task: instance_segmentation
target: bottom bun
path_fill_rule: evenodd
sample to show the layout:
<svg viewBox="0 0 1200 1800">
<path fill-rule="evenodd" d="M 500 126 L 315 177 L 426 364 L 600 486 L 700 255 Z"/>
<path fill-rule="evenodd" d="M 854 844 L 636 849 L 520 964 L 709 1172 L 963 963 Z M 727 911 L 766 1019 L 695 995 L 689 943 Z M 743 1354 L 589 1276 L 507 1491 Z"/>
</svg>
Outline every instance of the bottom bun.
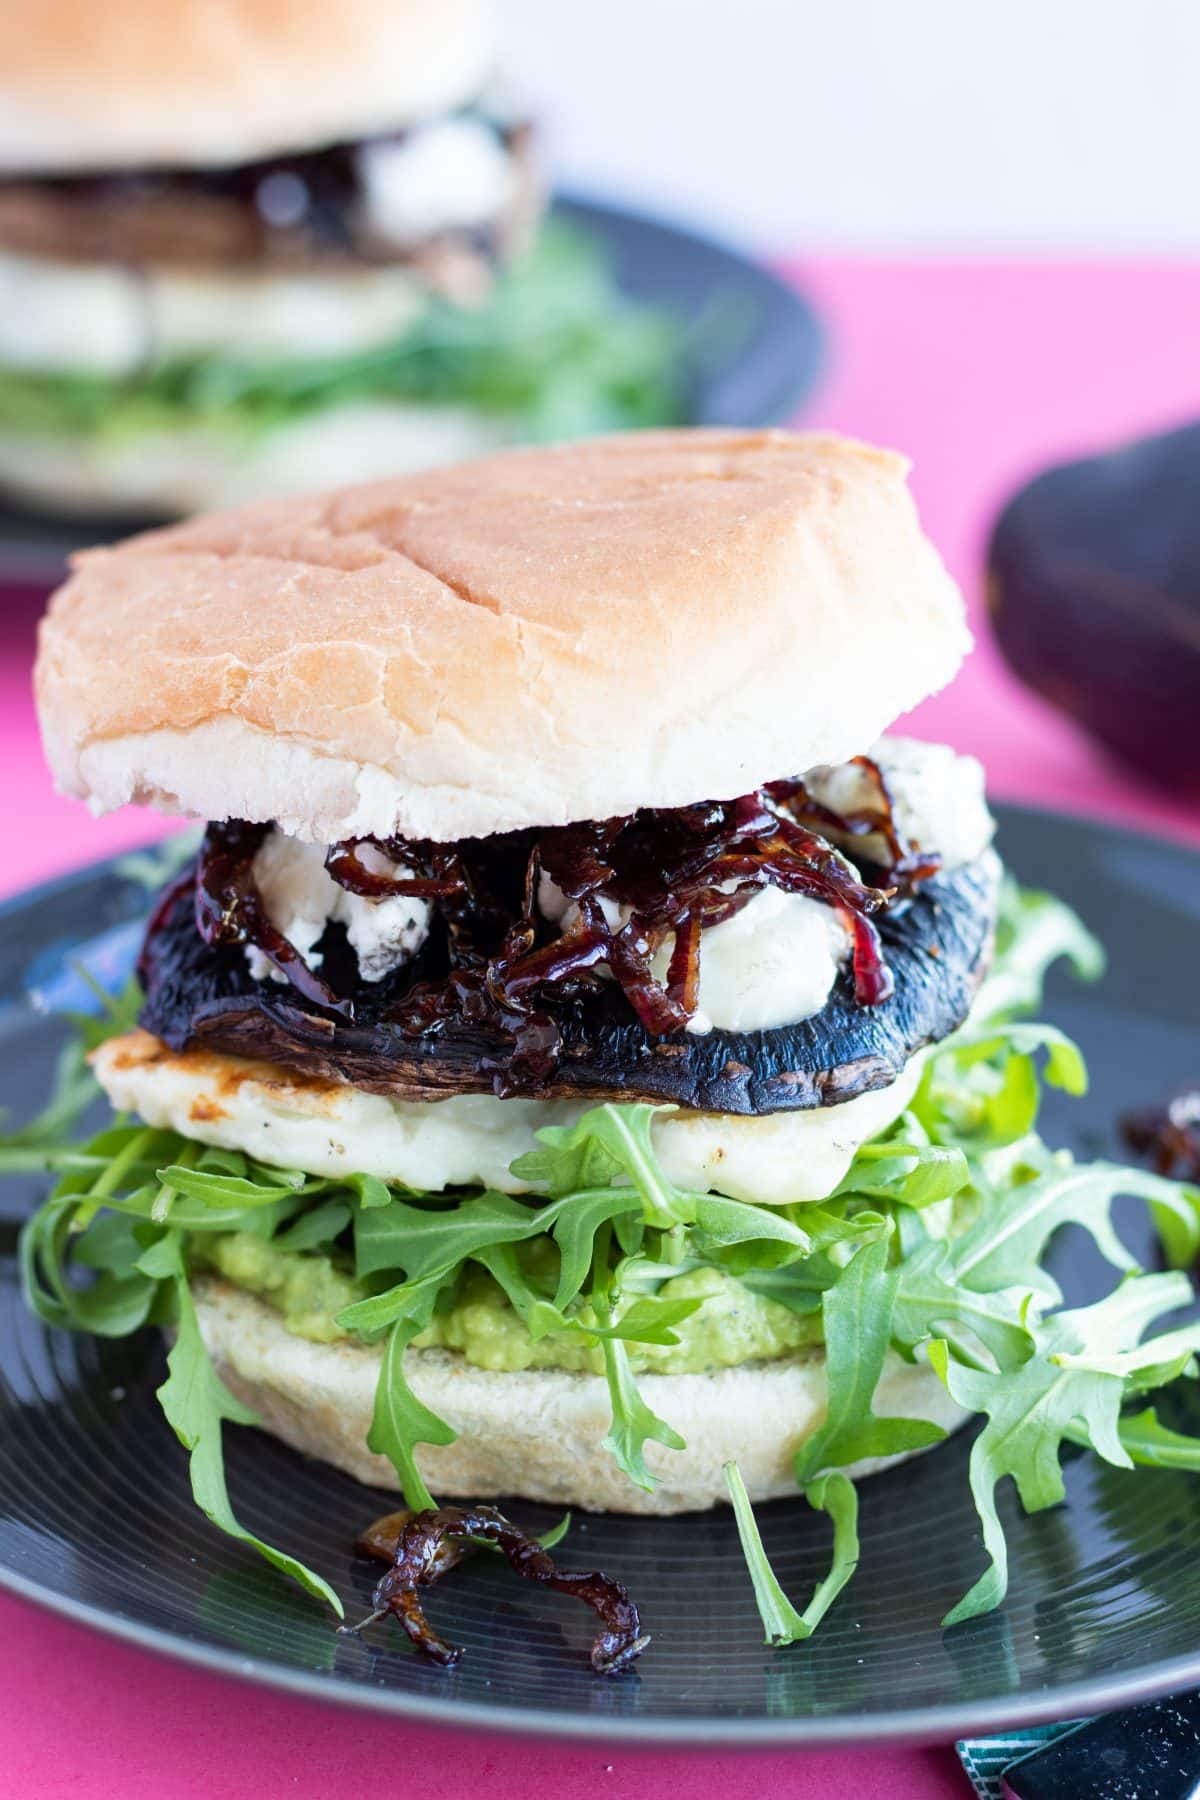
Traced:
<svg viewBox="0 0 1200 1800">
<path fill-rule="evenodd" d="M 421 1446 L 416 1461 L 433 1493 L 479 1500 L 511 1496 L 597 1511 L 668 1514 L 708 1508 L 728 1498 L 721 1466 L 736 1458 L 752 1500 L 770 1500 L 796 1492 L 792 1456 L 823 1420 L 826 1402 L 825 1360 L 820 1350 L 703 1374 L 643 1374 L 638 1383 L 647 1404 L 678 1431 L 688 1446 L 677 1453 L 649 1443 L 646 1457 L 660 1484 L 648 1495 L 622 1475 L 601 1443 L 610 1425 L 609 1393 L 603 1377 L 553 1370 L 502 1372 L 479 1369 L 454 1352 L 410 1349 L 405 1370 L 413 1393 L 460 1434 L 451 1446 Z M 200 1328 L 224 1381 L 271 1433 L 305 1454 L 317 1456 L 368 1484 L 396 1492 L 399 1484 L 390 1462 L 366 1449 L 382 1348 L 351 1343 L 319 1344 L 293 1336 L 270 1306 L 226 1282 L 205 1278 L 195 1288 Z M 891 1355 L 876 1393 L 875 1410 L 879 1415 L 924 1418 L 952 1431 L 967 1418 L 927 1364 L 908 1364 Z M 846 1472 L 861 1476 L 905 1459 L 865 1459 Z"/>
<path fill-rule="evenodd" d="M 504 420 L 464 407 L 373 404 L 334 406 L 248 439 L 203 426 L 99 438 L 0 433 L 0 488 L 47 511 L 174 516 L 401 474 L 482 454 L 511 442 L 514 433 Z"/>
</svg>

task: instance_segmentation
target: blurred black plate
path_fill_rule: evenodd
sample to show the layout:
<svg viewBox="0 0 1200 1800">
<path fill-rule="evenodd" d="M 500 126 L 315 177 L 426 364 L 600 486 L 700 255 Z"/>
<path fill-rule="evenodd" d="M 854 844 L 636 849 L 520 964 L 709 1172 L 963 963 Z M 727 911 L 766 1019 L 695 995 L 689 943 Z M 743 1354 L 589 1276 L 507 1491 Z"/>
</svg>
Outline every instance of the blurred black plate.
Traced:
<svg viewBox="0 0 1200 1800">
<path fill-rule="evenodd" d="M 468 1652 L 458 1670 L 443 1673 L 417 1660 L 397 1631 L 375 1624 L 360 1642 L 335 1636 L 328 1615 L 203 1522 L 190 1503 L 184 1459 L 153 1401 L 163 1354 L 153 1335 L 114 1345 L 44 1330 L 20 1306 L 12 1250 L 37 1183 L 7 1183 L 0 1222 L 0 1582 L 73 1617 L 186 1659 L 274 1685 L 406 1715 L 526 1731 L 660 1741 L 817 1742 L 908 1736 L 946 1739 L 969 1731 L 1089 1712 L 1200 1682 L 1200 1482 L 1172 1472 L 1123 1473 L 1081 1453 L 1067 1467 L 1068 1505 L 1030 1520 L 1002 1493 L 1012 1557 L 1012 1590 L 1002 1612 L 943 1634 L 936 1623 L 981 1570 L 978 1528 L 966 1488 L 969 1435 L 863 1485 L 862 1567 L 811 1644 L 767 1651 L 727 1512 L 672 1521 L 578 1517 L 565 1552 L 574 1566 L 601 1566 L 629 1584 L 654 1640 L 634 1675 L 610 1682 L 587 1673 L 588 1619 L 576 1605 L 516 1582 L 497 1559 L 479 1558 L 435 1593 L 430 1614 Z M 1052 1015 L 1083 1041 L 1095 1079 L 1089 1100 L 1048 1107 L 1048 1132 L 1087 1154 L 1116 1150 L 1114 1121 L 1121 1110 L 1200 1072 L 1194 975 L 1200 920 L 1200 858 L 1184 849 L 1090 823 L 1005 808 L 1001 848 L 1020 877 L 1074 901 L 1112 949 L 1112 973 L 1096 990 L 1054 981 Z M 127 952 L 146 893 L 102 867 L 13 902 L 0 915 L 0 1061 L 5 1099 L 25 1113 L 43 1092 L 59 1029 L 22 1004 L 25 979 L 61 981 L 65 950 L 104 931 L 115 959 Z M 384 1509 L 380 1496 L 250 1430 L 228 1432 L 232 1500 L 244 1520 L 333 1578 L 352 1618 L 366 1613 L 374 1571 L 347 1554 L 353 1531 Z M 789 1593 L 804 1597 L 825 1566 L 827 1525 L 796 1501 L 761 1508 L 765 1541 Z M 1073 1303 L 1096 1291 L 1097 1262 L 1065 1234 L 1056 1268 Z M 1200 1430 L 1200 1393 L 1189 1383 L 1163 1411 L 1178 1428 Z M 514 1502 L 516 1517 L 544 1527 L 549 1510 Z"/>
<path fill-rule="evenodd" d="M 692 423 L 743 427 L 788 421 L 813 383 L 821 360 L 821 331 L 811 306 L 789 283 L 733 250 L 686 229 L 641 214 L 564 196 L 555 201 L 554 213 L 604 244 L 619 288 L 632 299 L 664 308 L 676 317 L 697 354 L 689 359 Z M 62 578 L 66 558 L 75 550 L 99 542 L 113 541 L 156 522 L 142 517 L 58 517 L 0 499 L 0 581 L 54 584 Z"/>
</svg>

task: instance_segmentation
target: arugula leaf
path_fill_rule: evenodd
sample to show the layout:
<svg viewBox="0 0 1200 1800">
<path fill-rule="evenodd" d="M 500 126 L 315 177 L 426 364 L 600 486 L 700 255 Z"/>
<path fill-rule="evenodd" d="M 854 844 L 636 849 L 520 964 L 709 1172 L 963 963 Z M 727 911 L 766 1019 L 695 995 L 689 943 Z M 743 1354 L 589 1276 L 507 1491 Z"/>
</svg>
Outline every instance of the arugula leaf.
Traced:
<svg viewBox="0 0 1200 1800">
<path fill-rule="evenodd" d="M 129 1222 L 122 1218 L 118 1223 L 126 1229 L 122 1240 L 109 1224 L 110 1214 L 97 1219 L 82 1235 L 72 1230 L 80 1199 L 74 1191 L 52 1196 L 26 1223 L 19 1239 L 19 1262 L 25 1302 L 38 1317 L 51 1326 L 88 1332 L 103 1337 L 125 1337 L 148 1322 L 160 1284 L 137 1269 L 137 1259 L 145 1246 L 129 1237 Z M 78 1259 L 98 1273 L 87 1288 L 71 1284 L 67 1273 L 69 1252 L 73 1250 Z"/>
<path fill-rule="evenodd" d="M 216 354 L 152 363 L 134 383 L 77 372 L 0 370 L 0 408 L 10 429 L 40 434 L 92 435 L 101 447 L 149 433 L 193 428 L 220 435 L 231 447 L 326 407 L 363 400 L 465 405 L 506 422 L 515 439 L 563 440 L 596 431 L 681 422 L 686 413 L 680 332 L 669 317 L 619 294 L 595 241 L 552 220 L 527 253 L 500 274 L 489 297 L 479 306 L 460 307 L 432 298 L 396 340 L 363 352 L 245 364 Z"/>
<path fill-rule="evenodd" d="M 782 1209 L 764 1207 L 715 1195 L 697 1195 L 692 1199 L 693 1229 L 689 1235 L 699 1254 L 707 1260 L 717 1261 L 737 1273 L 746 1268 L 761 1268 L 794 1261 L 811 1248 L 811 1239 Z"/>
<path fill-rule="evenodd" d="M 201 1337 L 184 1261 L 182 1235 L 174 1231 L 165 1234 L 142 1258 L 142 1272 L 156 1281 L 172 1281 L 178 1310 L 176 1339 L 167 1359 L 168 1377 L 157 1392 L 165 1417 L 189 1454 L 192 1489 L 196 1503 L 209 1519 L 227 1535 L 251 1546 L 267 1561 L 315 1597 L 327 1601 L 339 1617 L 344 1616 L 341 1601 L 328 1582 L 289 1555 L 262 1541 L 238 1522 L 229 1500 L 223 1466 L 222 1433 L 223 1423 L 256 1424 L 256 1416 L 235 1399 L 217 1375 Z"/>
<path fill-rule="evenodd" d="M 1038 1051 L 1047 1051 L 1043 1077 L 1048 1084 L 1075 1097 L 1086 1095 L 1088 1084 L 1086 1063 L 1077 1044 L 1059 1028 L 1043 1022 L 1018 1021 L 987 1028 L 964 1028 L 939 1048 L 939 1055 L 952 1057 L 962 1069 L 994 1058 L 998 1052 L 1030 1058 Z"/>
<path fill-rule="evenodd" d="M 735 1460 L 723 1464 L 723 1472 L 732 1502 L 743 1555 L 752 1582 L 757 1606 L 764 1629 L 766 1644 L 773 1647 L 785 1646 L 812 1635 L 808 1622 L 791 1603 L 777 1578 L 766 1554 L 743 1479 Z"/>
<path fill-rule="evenodd" d="M 388 1208 L 360 1214 L 355 1224 L 356 1268 L 359 1278 L 395 1269 L 404 1269 L 407 1278 L 395 1287 L 338 1315 L 347 1328 L 374 1330 L 407 1311 L 410 1297 L 432 1281 L 440 1284 L 467 1260 L 479 1260 L 498 1249 L 550 1233 L 560 1250 L 560 1277 L 552 1305 L 560 1315 L 580 1290 L 593 1261 L 596 1233 L 611 1220 L 642 1206 L 636 1193 L 627 1188 L 608 1187 L 562 1196 L 537 1210 L 509 1196 L 489 1191 L 447 1210 L 429 1211 L 395 1199 Z"/>
<path fill-rule="evenodd" d="M 1054 962 L 1066 957 L 1079 980 L 1095 981 L 1103 974 L 1106 960 L 1102 946 L 1069 906 L 1051 894 L 1021 887 L 1009 877 L 1002 885 L 993 968 L 980 987 L 971 1013 L 976 1022 L 1006 1017 L 1040 1005 L 1046 973 Z"/>
<path fill-rule="evenodd" d="M 149 1247 L 167 1222 L 180 1231 L 219 1232 L 238 1229 L 268 1234 L 306 1199 L 284 1183 L 297 1179 L 283 1172 L 251 1170 L 258 1179 L 230 1176 L 237 1204 L 217 1207 L 210 1203 L 214 1191 L 190 1165 L 199 1147 L 173 1133 L 135 1125 L 110 1127 L 80 1149 L 53 1157 L 66 1171 L 49 1198 L 23 1227 L 19 1255 L 26 1301 L 47 1324 L 109 1336 L 124 1336 L 153 1318 L 158 1302 L 157 1285 L 138 1269 L 133 1246 Z M 246 1161 L 234 1153 L 205 1150 L 199 1160 L 222 1168 L 247 1169 Z M 158 1179 L 157 1171 L 176 1180 L 199 1181 L 209 1200 L 195 1200 Z M 96 1279 L 84 1287 L 71 1280 L 71 1263 L 93 1271 Z M 50 1153 L 32 1148 L 13 1152 L 13 1157 L 47 1159 Z M 174 1159 L 163 1167 L 164 1154 Z"/>
<path fill-rule="evenodd" d="M 970 1165 L 962 1147 L 930 1143 L 915 1115 L 910 1113 L 897 1122 L 894 1132 L 861 1146 L 836 1192 L 837 1197 L 852 1195 L 886 1201 L 919 1210 L 951 1198 L 970 1182 Z"/>
<path fill-rule="evenodd" d="M 870 1458 L 893 1455 L 935 1443 L 946 1435 L 944 1429 L 928 1421 L 908 1418 L 879 1418 L 871 1408 L 890 1345 L 897 1278 L 887 1267 L 889 1244 L 883 1239 L 860 1246 L 822 1299 L 827 1365 L 828 1399 L 825 1423 L 796 1451 L 796 1477 L 803 1487 L 826 1470 Z"/>
<path fill-rule="evenodd" d="M 63 1182 L 79 1183 L 75 1229 L 82 1229 L 101 1207 L 155 1223 L 163 1223 L 164 1203 L 172 1225 L 191 1234 L 217 1234 L 235 1230 L 270 1238 L 277 1226 L 306 1204 L 306 1195 L 290 1191 L 277 1192 L 265 1200 L 246 1199 L 226 1207 L 191 1198 L 159 1183 L 154 1169 L 159 1159 L 152 1144 L 149 1152 L 141 1151 L 130 1168 L 123 1171 L 130 1179 L 109 1185 L 123 1190 L 102 1192 L 103 1175 L 115 1170 L 121 1155 L 88 1157 L 88 1167 L 67 1175 Z M 183 1168 L 190 1148 L 180 1140 L 178 1167 Z M 93 1164 L 103 1162 L 102 1176 L 96 1180 Z M 120 1135 L 130 1137 L 137 1134 L 125 1127 Z M 151 1133 L 152 1139 L 163 1134 Z"/>
<path fill-rule="evenodd" d="M 624 1344 L 616 1337 L 605 1335 L 601 1343 L 612 1410 L 611 1428 L 602 1442 L 620 1468 L 635 1485 L 651 1493 L 656 1482 L 646 1463 L 644 1452 L 647 1441 L 655 1441 L 669 1449 L 683 1450 L 686 1442 L 671 1426 L 657 1416 L 645 1402 L 633 1378 Z M 592 1308 L 601 1329 L 612 1325 L 611 1308 L 612 1275 L 608 1263 L 608 1226 L 604 1226 L 599 1234 L 593 1274 Z"/>
<path fill-rule="evenodd" d="M 609 1222 L 616 1224 L 622 1216 L 640 1210 L 640 1201 L 630 1190 L 617 1187 L 604 1187 L 561 1197 L 537 1216 L 537 1223 L 547 1223 L 560 1254 L 560 1268 L 553 1304 L 561 1313 L 581 1291 L 595 1257 L 597 1236 Z"/>
<path fill-rule="evenodd" d="M 312 1192 L 322 1191 L 330 1184 L 311 1180 L 299 1172 L 279 1170 L 264 1171 L 262 1180 L 193 1168 L 178 1162 L 157 1170 L 158 1180 L 167 1187 L 209 1206 L 227 1209 L 231 1207 L 261 1206 L 287 1197 L 301 1190 Z"/>
<path fill-rule="evenodd" d="M 1200 1322 L 1195 1321 L 1159 1335 L 1144 1343 L 1137 1342 L 1139 1333 L 1158 1316 L 1187 1304 L 1194 1297 L 1190 1281 L 1179 1272 L 1164 1272 L 1126 1280 L 1101 1300 L 1072 1314 L 1059 1314 L 1055 1322 L 1061 1330 L 1065 1321 L 1072 1321 L 1081 1341 L 1076 1349 L 1069 1346 L 1052 1351 L 1052 1360 L 1061 1367 L 1116 1375 L 1131 1382 L 1134 1388 L 1159 1384 L 1161 1371 L 1172 1370 L 1160 1378 L 1168 1381 L 1188 1363 L 1200 1345 Z"/>
<path fill-rule="evenodd" d="M 521 1241 L 532 1234 L 537 1215 L 527 1203 L 489 1189 L 475 1196 L 436 1210 L 417 1206 L 393 1197 L 387 1206 L 365 1208 L 355 1219 L 355 1266 L 359 1279 L 387 1271 L 403 1271 L 410 1284 L 436 1271 L 451 1270 L 478 1250 L 496 1243 Z"/>
<path fill-rule="evenodd" d="M 832 1472 L 807 1485 L 804 1496 L 814 1509 L 828 1511 L 834 1526 L 834 1543 L 830 1573 L 818 1584 L 808 1605 L 802 1614 L 791 1603 L 774 1573 L 763 1547 L 751 1504 L 737 1463 L 731 1460 L 722 1467 L 732 1501 L 738 1532 L 768 1646 L 779 1647 L 810 1638 L 839 1594 L 851 1579 L 860 1557 L 857 1524 L 857 1493 L 852 1481 L 841 1473 Z"/>
<path fill-rule="evenodd" d="M 413 1394 L 405 1376 L 403 1362 L 408 1345 L 428 1321 L 428 1310 L 424 1317 L 402 1317 L 393 1324 L 386 1341 L 378 1379 L 372 1421 L 366 1442 L 369 1450 L 388 1457 L 400 1478 L 406 1504 L 415 1510 L 431 1508 L 436 1505 L 415 1463 L 415 1448 L 420 1443 L 444 1447 L 456 1441 L 457 1433 Z"/>
<path fill-rule="evenodd" d="M 620 1176 L 628 1179 L 642 1200 L 646 1224 L 665 1229 L 691 1221 L 692 1213 L 687 1201 L 662 1172 L 650 1136 L 654 1116 L 674 1108 L 648 1105 L 621 1106 L 608 1104 L 589 1109 L 572 1127 L 544 1127 L 535 1134 L 543 1148 L 520 1157 L 512 1165 L 513 1174 L 557 1199 L 583 1188 L 605 1187 Z"/>
<path fill-rule="evenodd" d="M 777 1302 L 800 1316 L 810 1316 L 821 1311 L 823 1293 L 837 1280 L 837 1268 L 825 1258 L 810 1256 L 797 1263 L 779 1269 L 760 1271 L 747 1271 L 738 1278 L 750 1291 Z"/>
<path fill-rule="evenodd" d="M 1178 1433 L 1160 1423 L 1154 1408 L 1150 1407 L 1135 1415 L 1124 1415 L 1119 1422 L 1118 1433 L 1122 1446 L 1134 1465 L 1177 1469 L 1200 1474 L 1200 1438 Z M 1073 1442 L 1087 1444 L 1086 1434 L 1073 1424 L 1065 1433 Z"/>
<path fill-rule="evenodd" d="M 553 1331 L 565 1330 L 578 1321 L 569 1321 L 554 1303 L 530 1284 L 511 1244 L 497 1244 L 480 1250 L 474 1259 L 490 1273 L 524 1323 L 532 1341 L 537 1342 Z"/>
<path fill-rule="evenodd" d="M 1118 1165 L 1099 1163 L 1059 1166 L 1036 1180 L 1013 1188 L 1002 1206 L 985 1209 L 975 1224 L 953 1245 L 951 1260 L 956 1280 L 982 1292 L 1033 1280 L 1043 1293 L 1058 1294 L 1051 1277 L 1040 1269 L 1040 1261 L 1050 1236 L 1061 1225 L 1070 1221 L 1086 1228 L 1108 1262 L 1120 1271 L 1135 1267 L 1132 1256 L 1117 1236 L 1111 1221 L 1112 1204 L 1119 1194 L 1148 1199 L 1177 1221 L 1179 1232 L 1196 1234 L 1200 1225 L 1200 1198 L 1163 1177 Z"/>
<path fill-rule="evenodd" d="M 567 1535 L 571 1527 L 573 1514 L 568 1510 L 556 1524 L 538 1537 L 537 1542 L 547 1551 L 554 1549 Z"/>
<path fill-rule="evenodd" d="M 670 1298 L 653 1295 L 644 1295 L 636 1298 L 617 1315 L 609 1327 L 583 1327 L 597 1336 L 609 1335 L 627 1342 L 671 1346 L 681 1341 L 671 1328 L 695 1314 L 704 1304 L 703 1296 Z"/>
<path fill-rule="evenodd" d="M 980 1293 L 956 1280 L 951 1251 L 944 1242 L 932 1240 L 904 1259 L 896 1270 L 891 1330 L 893 1341 L 911 1354 L 934 1337 L 948 1338 L 959 1360 L 975 1364 L 974 1340 L 979 1342 L 1002 1368 L 1018 1367 L 1029 1358 L 1035 1344 L 1027 1322 L 1029 1289 L 1018 1285 Z"/>
<path fill-rule="evenodd" d="M 1041 1323 L 1036 1351 L 1019 1369 L 994 1372 L 963 1367 L 940 1341 L 929 1345 L 929 1359 L 953 1398 L 970 1411 L 985 1414 L 987 1422 L 971 1448 L 970 1484 L 981 1523 L 988 1568 L 942 1622 L 946 1627 L 994 1609 L 1003 1600 L 1007 1587 L 1007 1545 L 994 1498 L 997 1485 L 1011 1476 L 1026 1512 L 1042 1511 L 1065 1498 L 1059 1451 L 1065 1438 L 1085 1443 L 1117 1467 L 1132 1467 L 1131 1455 L 1121 1438 L 1120 1411 L 1127 1387 L 1122 1374 L 1106 1367 L 1115 1351 L 1134 1349 L 1150 1321 L 1178 1304 L 1183 1289 L 1175 1276 L 1132 1276 L 1093 1306 L 1056 1313 Z M 1176 1334 L 1169 1333 L 1140 1346 L 1145 1363 L 1159 1366 L 1177 1356 Z M 1190 1329 L 1193 1342 L 1200 1340 L 1199 1326 Z"/>
<path fill-rule="evenodd" d="M 1166 1196 L 1150 1195 L 1149 1200 L 1150 1215 L 1164 1256 L 1171 1268 L 1190 1269 L 1200 1257 L 1200 1189 L 1194 1185 L 1175 1185 L 1174 1190 Z"/>
<path fill-rule="evenodd" d="M 551 1332 L 569 1332 L 597 1343 L 606 1336 L 636 1342 L 670 1346 L 680 1341 L 671 1328 L 694 1314 L 703 1304 L 703 1297 L 666 1299 L 655 1295 L 640 1295 L 606 1326 L 587 1318 L 562 1313 L 556 1303 L 549 1300 L 530 1285 L 511 1245 L 498 1245 L 479 1253 L 476 1260 L 489 1271 L 525 1324 L 532 1341 L 537 1342 Z"/>
<path fill-rule="evenodd" d="M 342 1308 L 334 1315 L 335 1323 L 346 1330 L 372 1342 L 398 1322 L 421 1315 L 426 1302 L 435 1298 L 450 1278 L 445 1269 L 437 1269 L 415 1281 L 405 1282 Z"/>
<path fill-rule="evenodd" d="M 605 1130 L 594 1128 L 589 1110 L 572 1126 L 544 1126 L 535 1133 L 539 1147 L 516 1158 L 510 1166 L 510 1174 L 534 1189 L 554 1199 L 582 1190 L 607 1186 L 625 1173 L 623 1158 L 610 1147 Z M 646 1111 L 652 1116 L 659 1108 L 647 1107 Z"/>
<path fill-rule="evenodd" d="M 738 1269 L 738 1279 L 750 1290 L 781 1303 L 800 1316 L 822 1311 L 822 1296 L 837 1283 L 851 1255 L 862 1244 L 883 1241 L 890 1249 L 895 1231 L 895 1214 L 856 1206 L 853 1211 L 832 1202 L 824 1208 L 810 1203 L 794 1209 L 804 1217 L 806 1232 L 813 1247 L 807 1254 L 780 1266 Z"/>
<path fill-rule="evenodd" d="M 343 1178 L 343 1184 L 355 1193 L 361 1206 L 366 1209 L 374 1209 L 388 1206 L 395 1196 L 392 1188 L 376 1176 L 364 1174 L 351 1174 Z"/>
<path fill-rule="evenodd" d="M 653 1440 L 669 1449 L 680 1450 L 686 1448 L 685 1440 L 670 1425 L 655 1414 L 642 1397 L 631 1372 L 625 1347 L 619 1338 L 605 1334 L 602 1339 L 605 1372 L 612 1408 L 612 1422 L 602 1444 L 622 1471 L 637 1487 L 652 1492 L 657 1480 L 646 1465 L 644 1453 L 646 1442 Z"/>
<path fill-rule="evenodd" d="M 277 1249 L 286 1252 L 310 1251 L 332 1245 L 352 1221 L 352 1209 L 345 1200 L 329 1199 L 303 1212 L 284 1230 L 275 1234 L 273 1241 Z"/>
</svg>

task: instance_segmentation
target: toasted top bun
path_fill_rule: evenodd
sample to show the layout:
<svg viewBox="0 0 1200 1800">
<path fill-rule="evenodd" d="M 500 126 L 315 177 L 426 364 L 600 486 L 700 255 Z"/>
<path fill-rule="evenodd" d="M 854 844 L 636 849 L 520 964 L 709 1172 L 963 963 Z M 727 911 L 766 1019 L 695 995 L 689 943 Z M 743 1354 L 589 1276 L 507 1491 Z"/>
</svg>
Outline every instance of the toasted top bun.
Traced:
<svg viewBox="0 0 1200 1800">
<path fill-rule="evenodd" d="M 120 4 L 97 4 L 97 0 L 36 0 L 36 4 L 6 10 L 0 53 L 0 169 L 39 172 L 105 170 L 141 165 L 221 166 L 396 129 L 422 116 L 451 108 L 475 94 L 489 71 L 494 51 L 493 0 L 196 0 L 120 0 Z"/>
<path fill-rule="evenodd" d="M 213 515 L 84 554 L 43 621 L 36 682 L 46 752 L 60 787 L 105 811 L 132 799 L 203 817 L 277 821 L 288 833 L 321 841 L 394 832 L 441 841 L 736 796 L 764 782 L 859 753 L 901 712 L 952 678 L 969 643 L 960 596 L 919 528 L 900 457 L 832 436 L 688 430 L 627 435 L 560 448 L 510 451 L 448 469 Z"/>
</svg>

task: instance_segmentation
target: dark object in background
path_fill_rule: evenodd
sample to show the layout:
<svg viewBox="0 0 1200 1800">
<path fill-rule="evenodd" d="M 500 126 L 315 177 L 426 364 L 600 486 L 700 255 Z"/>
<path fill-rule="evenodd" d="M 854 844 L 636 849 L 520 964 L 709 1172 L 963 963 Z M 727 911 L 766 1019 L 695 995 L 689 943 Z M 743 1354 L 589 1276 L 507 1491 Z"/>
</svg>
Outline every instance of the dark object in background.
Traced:
<svg viewBox="0 0 1200 1800">
<path fill-rule="evenodd" d="M 1200 436 L 1200 424 L 1142 440 L 1109 454 L 1051 468 L 1015 494 L 995 525 L 988 553 L 989 606 L 996 638 L 1013 671 L 1053 705 L 1074 718 L 1140 774 L 1178 794 L 1200 792 Z"/>
<path fill-rule="evenodd" d="M 1141 1108 L 1122 1119 L 1122 1135 L 1129 1148 L 1150 1162 L 1159 1173 L 1186 1182 L 1200 1182 L 1200 1085 L 1200 1081 L 1182 1086 L 1164 1105 Z"/>
<path fill-rule="evenodd" d="M 1005 1770 L 1001 1791 L 1012 1800 L 1196 1800 L 1200 1793 L 1200 1695 L 1194 1692 L 1129 1711 L 1106 1715 L 1068 1732 Z"/>
</svg>

